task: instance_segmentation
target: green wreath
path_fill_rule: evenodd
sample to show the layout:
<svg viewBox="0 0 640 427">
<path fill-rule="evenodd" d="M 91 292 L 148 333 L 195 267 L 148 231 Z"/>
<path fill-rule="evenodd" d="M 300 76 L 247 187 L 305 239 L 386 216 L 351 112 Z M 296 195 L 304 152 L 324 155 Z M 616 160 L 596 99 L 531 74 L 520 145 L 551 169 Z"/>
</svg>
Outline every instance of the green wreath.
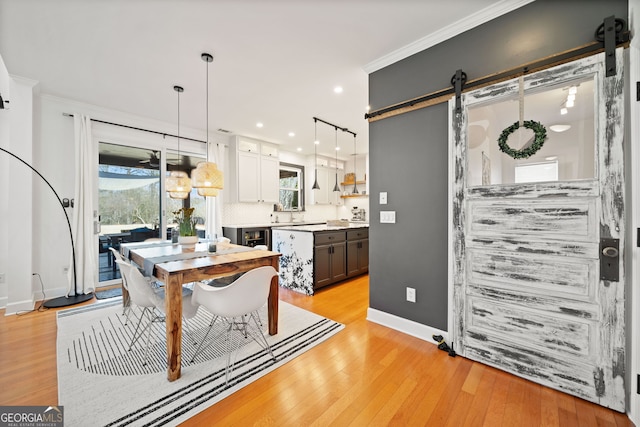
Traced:
<svg viewBox="0 0 640 427">
<path fill-rule="evenodd" d="M 507 144 L 507 140 L 510 134 L 517 130 L 520 126 L 519 122 L 517 122 L 503 130 L 498 139 L 498 142 L 500 150 L 514 159 L 528 158 L 537 152 L 543 145 L 546 138 L 546 129 L 540 122 L 529 120 L 522 123 L 525 128 L 533 130 L 535 137 L 533 143 L 520 150 L 515 150 Z"/>
</svg>

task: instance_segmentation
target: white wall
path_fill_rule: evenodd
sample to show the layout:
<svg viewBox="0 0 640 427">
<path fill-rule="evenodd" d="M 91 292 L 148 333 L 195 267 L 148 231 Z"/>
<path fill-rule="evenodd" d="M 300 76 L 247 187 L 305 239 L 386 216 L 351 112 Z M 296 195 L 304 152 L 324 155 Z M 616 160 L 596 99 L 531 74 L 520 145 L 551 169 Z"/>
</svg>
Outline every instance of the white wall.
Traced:
<svg viewBox="0 0 640 427">
<path fill-rule="evenodd" d="M 33 308 L 34 299 L 42 299 L 40 279 L 31 275 L 36 272 L 41 277 L 46 299 L 66 295 L 68 279 L 64 269 L 70 266 L 71 246 L 68 229 L 62 208 L 49 188 L 25 166 L 17 161 L 0 157 L 0 189 L 9 197 L 0 197 L 0 233 L 7 238 L 0 239 L 0 273 L 6 273 L 6 286 L 0 285 L 0 307 L 7 307 L 6 314 Z M 38 83 L 12 76 L 9 80 L 11 88 L 10 114 L 0 110 L 0 144 L 24 158 L 46 178 L 61 198 L 73 198 L 75 173 L 73 169 L 74 123 L 72 118 L 64 116 L 63 113 L 81 113 L 101 120 L 174 134 L 178 131 L 175 124 L 169 124 L 56 97 L 40 95 L 31 88 Z M 176 149 L 176 139 L 119 127 L 92 122 L 93 135 L 95 140 L 147 147 Z M 204 144 L 181 140 L 181 151 L 204 154 Z M 181 127 L 181 136 L 202 140 L 207 139 L 203 131 Z M 209 141 L 227 144 L 227 136 L 211 135 Z M 0 76 L 0 89 L 4 95 L 3 80 Z M 66 211 L 72 219 L 73 208 Z M 11 241 L 11 252 L 7 249 Z"/>
<path fill-rule="evenodd" d="M 5 282 L 0 284 L 0 307 L 6 306 L 8 293 L 6 279 L 6 267 L 8 263 L 8 241 L 4 238 L 0 238 L 0 274 L 5 274 Z M 0 194 L 8 194 L 9 174 L 9 167 L 10 157 L 3 153 L 0 153 Z M 8 149 L 9 140 L 10 136 L 9 131 L 9 114 L 8 110 L 0 110 L 0 147 Z M 0 57 L 0 93 L 5 100 L 10 99 L 9 86 L 9 77 L 8 72 L 1 56 Z M 1 220 L 8 217 L 8 198 L 4 197 L 0 197 L 0 236 L 8 236 L 8 221 Z"/>
</svg>

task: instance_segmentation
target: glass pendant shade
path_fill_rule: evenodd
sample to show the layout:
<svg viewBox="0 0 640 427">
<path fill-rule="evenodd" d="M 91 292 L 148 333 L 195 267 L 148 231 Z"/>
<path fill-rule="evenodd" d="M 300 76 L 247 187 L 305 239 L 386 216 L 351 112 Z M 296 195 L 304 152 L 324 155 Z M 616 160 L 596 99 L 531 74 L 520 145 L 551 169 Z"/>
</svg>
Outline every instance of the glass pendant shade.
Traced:
<svg viewBox="0 0 640 427">
<path fill-rule="evenodd" d="M 213 189 L 223 189 L 224 185 L 224 178 L 222 172 L 218 169 L 216 164 L 211 162 L 200 162 L 196 168 L 192 170 L 191 175 L 192 187 L 200 189 L 208 188 Z"/>
</svg>

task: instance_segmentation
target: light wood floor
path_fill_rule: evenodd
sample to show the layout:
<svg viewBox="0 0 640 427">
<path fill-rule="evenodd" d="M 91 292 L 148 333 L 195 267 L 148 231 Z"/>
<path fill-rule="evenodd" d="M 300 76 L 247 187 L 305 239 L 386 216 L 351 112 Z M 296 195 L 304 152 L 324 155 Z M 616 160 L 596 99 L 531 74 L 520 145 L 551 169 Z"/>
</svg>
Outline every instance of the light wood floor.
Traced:
<svg viewBox="0 0 640 427">
<path fill-rule="evenodd" d="M 281 299 L 345 324 L 345 329 L 330 339 L 182 424 L 186 426 L 270 426 L 376 426 L 409 426 L 418 425 L 441 426 L 608 426 L 613 427 L 634 426 L 625 415 L 538 385 L 487 366 L 459 357 L 452 358 L 432 344 L 367 321 L 368 291 L 368 276 L 362 276 L 322 290 L 311 298 L 281 289 Z M 20 316 L 4 316 L 0 310 L 0 405 L 57 405 L 56 348 L 56 322 L 54 309 Z"/>
</svg>

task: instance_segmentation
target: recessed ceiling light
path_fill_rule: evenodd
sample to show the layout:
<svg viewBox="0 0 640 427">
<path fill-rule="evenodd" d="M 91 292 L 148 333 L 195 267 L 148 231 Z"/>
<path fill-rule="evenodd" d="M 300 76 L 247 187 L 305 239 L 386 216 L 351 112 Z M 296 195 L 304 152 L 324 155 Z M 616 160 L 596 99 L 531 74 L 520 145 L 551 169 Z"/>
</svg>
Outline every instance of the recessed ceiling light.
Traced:
<svg viewBox="0 0 640 427">
<path fill-rule="evenodd" d="M 258 128 L 262 128 L 264 126 L 262 122 L 257 122 L 256 125 Z"/>
<path fill-rule="evenodd" d="M 337 86 L 334 88 L 334 92 L 339 94 L 343 92 L 343 88 L 341 86 Z"/>
<path fill-rule="evenodd" d="M 562 116 L 563 115 L 566 115 L 568 112 L 567 108 L 561 108 L 560 112 Z"/>
<path fill-rule="evenodd" d="M 297 149 L 298 152 L 301 152 L 302 150 L 301 146 L 300 148 L 299 146 Z"/>
<path fill-rule="evenodd" d="M 321 142 L 317 140 L 313 142 L 315 143 L 313 144 L 319 145 L 320 143 Z"/>
<path fill-rule="evenodd" d="M 552 125 L 549 127 L 552 131 L 560 133 L 569 130 L 571 127 L 571 125 L 565 124 L 555 124 L 557 125 Z"/>
<path fill-rule="evenodd" d="M 340 150 L 340 147 L 336 147 L 335 150 L 338 151 Z"/>
<path fill-rule="evenodd" d="M 293 132 L 289 132 L 288 135 L 290 137 L 294 137 L 295 135 L 295 133 Z"/>
</svg>

